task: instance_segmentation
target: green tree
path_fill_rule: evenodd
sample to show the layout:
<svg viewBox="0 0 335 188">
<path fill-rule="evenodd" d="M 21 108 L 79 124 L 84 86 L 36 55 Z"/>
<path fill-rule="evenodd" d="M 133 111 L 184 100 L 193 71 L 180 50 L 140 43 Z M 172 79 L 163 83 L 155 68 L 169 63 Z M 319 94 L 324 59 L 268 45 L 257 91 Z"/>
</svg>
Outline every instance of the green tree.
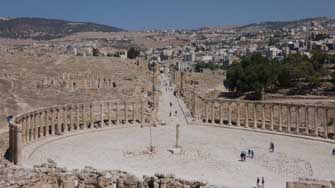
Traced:
<svg viewBox="0 0 335 188">
<path fill-rule="evenodd" d="M 140 54 L 139 50 L 135 49 L 134 47 L 130 47 L 127 52 L 127 58 L 132 59 L 136 59 L 139 55 Z"/>
<path fill-rule="evenodd" d="M 233 65 L 227 70 L 227 76 L 224 85 L 230 90 L 239 94 L 250 91 L 254 92 L 257 99 L 263 99 L 265 91 L 269 89 L 274 89 L 280 87 L 285 87 L 289 88 L 298 86 L 297 84 L 303 83 L 308 86 L 313 87 L 319 86 L 323 68 L 320 68 L 318 64 L 307 57 L 299 54 L 294 54 L 281 61 L 271 60 L 271 61 L 259 54 L 254 54 L 249 57 L 243 58 L 241 62 Z"/>
</svg>

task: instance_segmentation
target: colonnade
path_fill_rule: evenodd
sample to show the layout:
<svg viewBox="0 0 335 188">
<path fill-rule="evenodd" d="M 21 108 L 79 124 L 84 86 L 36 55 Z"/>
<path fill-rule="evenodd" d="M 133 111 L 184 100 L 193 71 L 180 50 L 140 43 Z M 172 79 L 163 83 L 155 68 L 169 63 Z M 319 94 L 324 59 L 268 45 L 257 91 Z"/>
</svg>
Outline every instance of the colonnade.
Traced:
<svg viewBox="0 0 335 188">
<path fill-rule="evenodd" d="M 89 103 L 71 104 L 49 107 L 36 110 L 16 116 L 10 123 L 10 149 L 13 162 L 17 164 L 21 163 L 22 147 L 26 145 L 45 137 L 64 134 L 71 132 L 89 129 L 136 124 L 146 124 L 151 122 L 151 118 L 150 111 L 147 111 L 148 101 L 121 101 L 117 100 L 115 101 L 106 101 Z"/>
<path fill-rule="evenodd" d="M 115 82 L 111 80 L 113 79 L 111 78 L 103 77 L 101 77 L 96 78 L 91 78 L 75 79 L 71 79 L 65 80 L 61 78 L 48 78 L 41 81 L 42 82 L 37 85 L 40 87 L 55 87 L 55 86 L 68 89 L 73 89 L 71 90 L 78 89 L 105 89 L 114 88 Z"/>
<path fill-rule="evenodd" d="M 191 108 L 193 117 L 195 122 L 201 123 L 234 126 L 254 129 L 258 129 L 304 135 L 313 136 L 317 136 L 329 139 L 335 139 L 335 108 L 327 106 L 308 105 L 290 104 L 278 103 L 245 101 L 235 100 L 205 100 L 200 102 L 202 104 L 196 104 L 194 100 Z"/>
</svg>

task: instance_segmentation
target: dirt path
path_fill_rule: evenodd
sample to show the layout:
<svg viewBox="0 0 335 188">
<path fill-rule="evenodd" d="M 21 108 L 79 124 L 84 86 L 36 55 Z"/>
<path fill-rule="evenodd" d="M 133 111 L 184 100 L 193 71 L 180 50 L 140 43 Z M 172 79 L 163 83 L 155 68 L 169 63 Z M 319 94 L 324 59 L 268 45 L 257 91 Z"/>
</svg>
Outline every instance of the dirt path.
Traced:
<svg viewBox="0 0 335 188">
<path fill-rule="evenodd" d="M 16 105 L 21 109 L 18 111 L 26 111 L 30 109 L 31 108 L 29 104 L 25 102 L 25 100 L 19 96 L 14 92 L 15 88 L 15 82 L 16 81 L 12 80 L 10 81 L 11 85 L 10 89 L 8 91 L 13 97 L 16 102 Z"/>
</svg>

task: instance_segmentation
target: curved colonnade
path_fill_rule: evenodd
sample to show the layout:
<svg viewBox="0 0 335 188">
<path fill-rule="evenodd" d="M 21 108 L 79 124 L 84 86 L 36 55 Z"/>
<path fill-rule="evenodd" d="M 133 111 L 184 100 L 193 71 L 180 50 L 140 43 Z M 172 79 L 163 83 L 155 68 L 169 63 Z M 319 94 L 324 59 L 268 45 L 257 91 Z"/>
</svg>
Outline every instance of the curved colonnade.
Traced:
<svg viewBox="0 0 335 188">
<path fill-rule="evenodd" d="M 230 126 L 240 127 L 265 130 L 309 136 L 321 137 L 335 140 L 335 107 L 328 106 L 314 105 L 286 104 L 288 103 L 260 102 L 237 100 L 205 99 L 193 96 L 192 102 L 186 103 L 191 111 L 194 122 L 198 123 L 215 124 L 220 125 L 224 124 Z"/>
<path fill-rule="evenodd" d="M 46 137 L 65 134 L 70 132 L 105 127 L 121 126 L 127 124 L 142 125 L 151 123 L 151 113 L 148 109 L 148 101 L 131 101 L 129 100 L 125 101 L 116 100 L 112 101 L 103 101 L 87 103 L 71 104 L 42 108 L 15 116 L 10 123 L 10 136 L 9 140 L 10 150 L 10 160 L 16 164 L 21 164 L 23 158 L 22 154 L 22 150 L 25 145 L 32 143 Z"/>
</svg>

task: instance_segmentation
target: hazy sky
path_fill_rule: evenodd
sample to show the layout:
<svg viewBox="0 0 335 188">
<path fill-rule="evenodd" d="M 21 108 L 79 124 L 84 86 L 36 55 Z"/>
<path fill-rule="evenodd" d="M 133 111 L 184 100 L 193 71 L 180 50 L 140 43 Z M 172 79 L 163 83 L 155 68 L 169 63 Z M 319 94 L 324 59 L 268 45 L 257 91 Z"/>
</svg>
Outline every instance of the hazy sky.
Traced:
<svg viewBox="0 0 335 188">
<path fill-rule="evenodd" d="M 335 0 L 0 0 L 0 17 L 41 17 L 54 18 L 78 21 L 85 21 L 101 23 L 119 27 L 126 29 L 168 28 L 196 28 L 204 26 L 215 26 L 229 24 L 244 24 L 262 21 L 281 20 L 291 20 L 309 17 L 324 16 L 335 18 Z"/>
</svg>

